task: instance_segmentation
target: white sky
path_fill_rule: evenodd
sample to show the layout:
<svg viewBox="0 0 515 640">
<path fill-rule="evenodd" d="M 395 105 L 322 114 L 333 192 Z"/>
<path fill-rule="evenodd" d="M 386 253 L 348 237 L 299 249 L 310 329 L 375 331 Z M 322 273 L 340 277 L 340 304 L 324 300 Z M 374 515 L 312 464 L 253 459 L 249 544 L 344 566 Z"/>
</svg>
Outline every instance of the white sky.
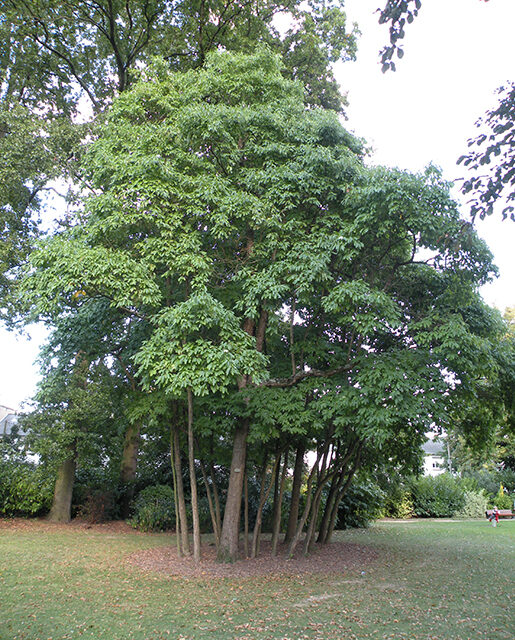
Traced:
<svg viewBox="0 0 515 640">
<path fill-rule="evenodd" d="M 506 81 L 515 77 L 515 0 L 424 0 L 419 17 L 407 28 L 403 46 L 406 56 L 398 61 L 396 73 L 381 74 L 378 52 L 388 40 L 387 27 L 378 25 L 375 9 L 386 0 L 347 0 L 345 4 L 349 21 L 357 21 L 362 32 L 357 62 L 339 65 L 336 74 L 343 90 L 347 92 L 349 101 L 347 126 L 369 142 L 375 148 L 373 162 L 418 171 L 431 162 L 441 167 L 449 180 L 465 176 L 464 169 L 456 164 L 457 158 L 467 151 L 467 139 L 475 135 L 474 123 L 486 110 L 496 104 L 495 89 Z M 3 358 L 0 370 L 0 404 L 17 407 L 34 393 L 38 372 L 33 363 L 44 335 L 43 328 L 33 327 L 31 342 L 0 329 L 0 347 Z M 482 291 L 485 301 L 503 310 L 507 306 L 515 306 L 515 296 L 511 279 L 515 272 L 515 223 L 501 220 L 499 214 L 476 226 L 489 245 L 502 276 Z"/>
</svg>

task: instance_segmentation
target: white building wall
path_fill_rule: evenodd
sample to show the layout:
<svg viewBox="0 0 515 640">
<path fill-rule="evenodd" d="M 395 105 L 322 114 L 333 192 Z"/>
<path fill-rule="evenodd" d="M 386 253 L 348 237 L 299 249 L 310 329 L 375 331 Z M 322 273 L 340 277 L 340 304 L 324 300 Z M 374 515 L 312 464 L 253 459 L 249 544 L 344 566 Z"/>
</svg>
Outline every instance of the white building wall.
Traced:
<svg viewBox="0 0 515 640">
<path fill-rule="evenodd" d="M 429 476 L 436 476 L 441 474 L 445 472 L 445 462 L 443 457 L 431 454 L 426 454 L 424 458 L 424 475 Z"/>
</svg>

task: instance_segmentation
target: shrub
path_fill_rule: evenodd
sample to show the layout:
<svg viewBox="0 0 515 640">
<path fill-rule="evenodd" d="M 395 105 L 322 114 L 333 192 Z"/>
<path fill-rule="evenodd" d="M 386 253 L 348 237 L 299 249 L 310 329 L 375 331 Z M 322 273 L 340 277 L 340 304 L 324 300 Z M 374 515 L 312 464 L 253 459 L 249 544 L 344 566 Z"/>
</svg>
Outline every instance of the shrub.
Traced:
<svg viewBox="0 0 515 640">
<path fill-rule="evenodd" d="M 500 487 L 499 490 L 491 502 L 491 506 L 496 506 L 500 509 L 511 509 L 513 505 L 512 498 L 508 493 L 504 491 L 502 487 Z"/>
<path fill-rule="evenodd" d="M 460 518 L 483 518 L 488 505 L 488 497 L 485 491 L 482 489 L 478 491 L 466 491 L 464 495 L 464 505 L 455 515 Z"/>
<path fill-rule="evenodd" d="M 380 516 L 383 509 L 384 495 L 383 491 L 375 484 L 368 480 L 357 479 L 351 485 L 340 503 L 338 511 L 338 518 L 336 528 L 341 529 L 365 527 L 372 521 Z"/>
<path fill-rule="evenodd" d="M 175 507 L 173 489 L 167 485 L 154 485 L 143 489 L 138 495 L 133 504 L 133 517 L 128 521 L 131 526 L 142 531 L 161 531 L 169 529 L 175 526 Z"/>
<path fill-rule="evenodd" d="M 83 503 L 77 507 L 77 516 L 91 523 L 100 523 L 113 520 L 117 511 L 114 492 L 110 490 L 92 489 L 87 493 Z"/>
<path fill-rule="evenodd" d="M 36 516 L 45 514 L 50 508 L 53 495 L 53 483 L 51 478 L 45 475 L 43 468 L 29 463 L 11 463 L 3 461 L 0 465 L 0 514 L 11 517 L 18 516 Z"/>
<path fill-rule="evenodd" d="M 515 492 L 515 472 L 510 469 L 494 470 L 480 469 L 482 470 L 468 471 L 463 475 L 466 478 L 473 481 L 475 490 L 484 489 L 488 496 L 493 500 L 498 491 L 501 483 L 507 492 L 511 493 Z"/>
<path fill-rule="evenodd" d="M 410 483 L 414 506 L 414 511 L 417 516 L 422 517 L 451 517 L 463 508 L 465 503 L 465 491 L 469 487 L 459 479 L 452 477 L 448 472 L 434 477 L 429 476 L 413 479 Z"/>
<path fill-rule="evenodd" d="M 401 519 L 408 519 L 414 515 L 414 507 L 413 500 L 410 490 L 404 489 L 397 495 L 395 501 L 390 497 L 386 502 L 384 512 L 384 516 Z"/>
<path fill-rule="evenodd" d="M 73 491 L 72 514 L 77 517 L 82 518 L 92 523 L 98 523 L 113 520 L 119 517 L 119 505 L 121 489 L 118 484 L 118 473 L 103 467 L 88 466 L 84 465 L 77 469 Z"/>
</svg>

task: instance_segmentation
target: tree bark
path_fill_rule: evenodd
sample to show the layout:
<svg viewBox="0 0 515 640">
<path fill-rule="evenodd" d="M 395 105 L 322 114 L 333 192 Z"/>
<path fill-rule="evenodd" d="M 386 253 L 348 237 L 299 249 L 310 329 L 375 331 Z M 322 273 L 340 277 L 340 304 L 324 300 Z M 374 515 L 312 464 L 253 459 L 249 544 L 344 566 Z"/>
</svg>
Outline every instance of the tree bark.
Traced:
<svg viewBox="0 0 515 640">
<path fill-rule="evenodd" d="M 249 426 L 249 418 L 243 418 L 237 427 L 234 435 L 233 450 L 229 482 L 220 543 L 217 557 L 219 562 L 234 562 L 238 556 L 238 550 L 241 506 L 242 499 L 243 481 L 246 459 L 246 448 Z"/>
<path fill-rule="evenodd" d="M 215 513 L 218 531 L 220 537 L 222 526 L 221 515 L 220 500 L 218 488 L 216 480 L 216 475 L 213 463 L 211 461 L 210 466 L 210 473 L 213 490 L 213 496 L 215 508 Z"/>
<path fill-rule="evenodd" d="M 274 516 L 273 525 L 272 544 L 271 555 L 276 557 L 279 537 L 280 533 L 282 513 L 282 504 L 283 500 L 285 483 L 288 469 L 288 450 L 286 450 L 284 460 L 279 487 L 278 495 L 276 501 L 274 504 Z"/>
<path fill-rule="evenodd" d="M 193 522 L 193 557 L 196 564 L 200 561 L 200 551 L 201 545 L 199 516 L 198 509 L 198 498 L 196 476 L 195 468 L 194 451 L 193 418 L 193 395 L 190 387 L 187 391 L 188 407 L 188 452 L 191 490 L 191 499 Z"/>
<path fill-rule="evenodd" d="M 325 541 L 331 518 L 334 503 L 339 489 L 343 480 L 343 475 L 341 472 L 338 477 L 334 476 L 331 483 L 320 526 L 317 542 L 322 543 Z"/>
<path fill-rule="evenodd" d="M 289 517 L 284 541 L 285 545 L 290 543 L 295 533 L 297 526 L 300 502 L 300 494 L 302 482 L 302 477 L 304 466 L 304 459 L 305 449 L 304 445 L 299 445 L 296 452 L 296 456 L 293 479 L 292 492 L 290 506 Z"/>
<path fill-rule="evenodd" d="M 175 524 L 176 522 L 176 542 L 178 557 L 181 558 L 183 557 L 180 533 L 180 522 L 178 502 L 177 475 L 175 464 L 174 443 L 174 432 L 172 426 L 170 433 L 170 454 L 172 473 L 174 496 Z"/>
<path fill-rule="evenodd" d="M 213 498 L 211 492 L 205 467 L 202 461 L 200 461 L 200 465 L 204 484 L 206 492 L 212 525 L 215 541 L 216 549 L 218 549 L 220 541 L 220 531 L 217 520 Z"/>
<path fill-rule="evenodd" d="M 71 521 L 71 506 L 76 467 L 76 446 L 74 443 L 70 448 L 70 454 L 59 466 L 54 489 L 53 503 L 48 518 L 49 521 L 59 523 L 66 523 Z"/>
<path fill-rule="evenodd" d="M 337 520 L 338 506 L 349 487 L 355 474 L 359 468 L 361 462 L 362 444 L 361 442 L 357 448 L 356 458 L 352 467 L 343 486 L 339 489 L 332 512 L 327 533 L 323 541 L 324 544 L 329 544 L 331 540 Z"/>
<path fill-rule="evenodd" d="M 247 558 L 249 557 L 249 512 L 248 489 L 248 477 L 247 470 L 245 470 L 244 479 L 244 557 Z"/>
<path fill-rule="evenodd" d="M 179 431 L 178 427 L 175 423 L 172 427 L 173 431 L 173 438 L 174 444 L 173 448 L 175 461 L 175 468 L 177 483 L 178 504 L 179 512 L 179 520 L 175 527 L 178 528 L 177 534 L 180 530 L 182 553 L 188 557 L 191 553 L 189 544 L 187 514 L 182 473 L 182 465 L 180 451 Z"/>
</svg>

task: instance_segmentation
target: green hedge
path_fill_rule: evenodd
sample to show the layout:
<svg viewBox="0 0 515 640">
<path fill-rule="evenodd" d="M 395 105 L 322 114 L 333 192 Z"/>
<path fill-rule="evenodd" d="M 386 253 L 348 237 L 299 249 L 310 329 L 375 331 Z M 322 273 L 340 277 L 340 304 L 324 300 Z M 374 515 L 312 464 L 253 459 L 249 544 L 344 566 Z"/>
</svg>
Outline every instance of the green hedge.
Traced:
<svg viewBox="0 0 515 640">
<path fill-rule="evenodd" d="M 469 487 L 469 483 L 459 478 L 455 478 L 448 473 L 444 473 L 434 477 L 428 476 L 412 479 L 409 484 L 413 501 L 413 508 L 415 516 L 424 517 L 451 517 L 464 508 L 465 504 L 465 493 Z"/>
<path fill-rule="evenodd" d="M 0 465 L 0 514 L 9 517 L 21 516 L 23 517 L 43 515 L 49 511 L 52 502 L 53 492 L 53 480 L 46 475 L 44 468 L 28 463 L 13 463 L 2 461 Z"/>
</svg>

